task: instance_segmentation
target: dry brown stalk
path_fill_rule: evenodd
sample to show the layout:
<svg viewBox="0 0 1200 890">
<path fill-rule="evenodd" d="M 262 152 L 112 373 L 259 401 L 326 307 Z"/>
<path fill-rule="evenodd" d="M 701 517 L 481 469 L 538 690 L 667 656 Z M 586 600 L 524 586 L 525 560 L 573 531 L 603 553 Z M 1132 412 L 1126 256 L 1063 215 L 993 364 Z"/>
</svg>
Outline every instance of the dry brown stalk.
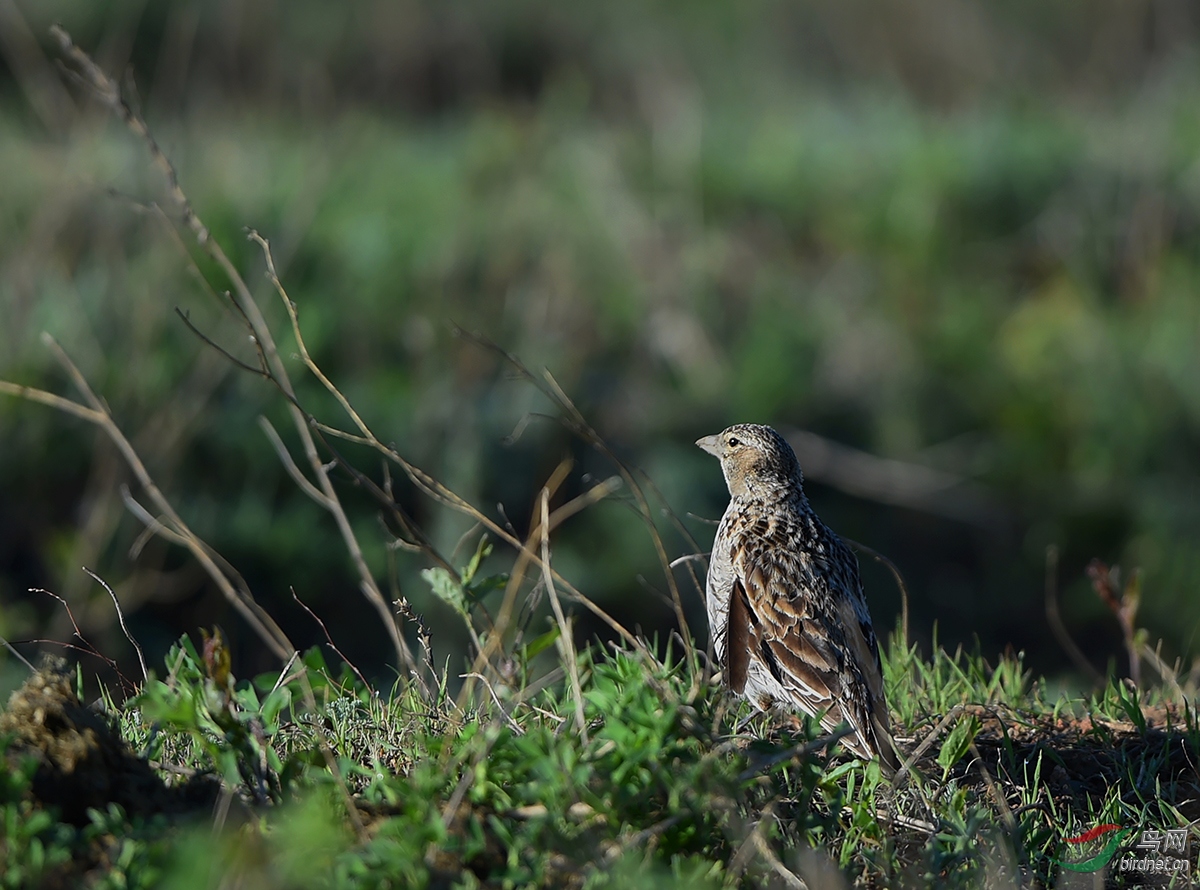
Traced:
<svg viewBox="0 0 1200 890">
<path fill-rule="evenodd" d="M 1105 678 L 1089 661 L 1072 638 L 1062 619 L 1058 601 L 1057 576 L 1059 555 L 1057 546 L 1049 545 L 1046 551 L 1046 561 L 1044 591 L 1046 615 L 1052 631 L 1062 647 L 1077 667 L 1087 676 L 1095 686 L 1104 686 Z"/>
<path fill-rule="evenodd" d="M 111 586 L 102 578 L 87 567 L 83 567 L 83 571 L 99 583 L 104 588 L 111 598 L 118 617 L 119 624 L 123 633 L 136 651 L 144 683 L 148 678 L 148 672 L 144 656 L 143 650 L 126 625 L 123 612 L 118 599 Z"/>
<path fill-rule="evenodd" d="M 687 656 L 691 657 L 694 644 L 683 608 L 682 599 L 661 536 L 658 532 L 648 500 L 634 474 L 611 450 L 606 443 L 584 418 L 582 414 L 547 369 L 544 374 L 551 396 L 568 414 L 583 437 L 613 463 L 634 495 L 651 537 L 670 592 L 680 633 L 687 648 Z"/>
<path fill-rule="evenodd" d="M 301 600 L 296 593 L 294 588 L 290 589 L 293 600 L 305 610 L 321 629 L 328 645 L 345 664 L 349 666 L 362 685 L 372 697 L 376 695 L 375 691 L 355 664 L 347 658 L 333 640 L 324 621 L 316 614 L 314 610 Z M 282 672 L 279 678 L 283 678 Z"/>
<path fill-rule="evenodd" d="M 366 563 L 329 475 L 329 469 L 318 453 L 307 416 L 296 403 L 295 391 L 267 323 L 241 274 L 195 212 L 188 197 L 181 187 L 176 170 L 156 141 L 144 120 L 123 98 L 119 88 L 87 54 L 77 47 L 62 28 L 55 26 L 50 30 L 62 52 L 73 64 L 96 98 L 118 116 L 146 146 L 153 162 L 166 179 L 168 193 L 181 216 L 184 226 L 192 232 L 197 243 L 217 264 L 232 286 L 231 301 L 250 329 L 263 365 L 263 371 L 288 399 L 290 413 L 306 458 L 325 500 L 322 505 L 333 517 L 359 575 L 360 588 L 379 614 L 395 646 L 399 663 L 414 674 L 417 668 L 395 620 Z M 283 659 L 287 653 L 276 652 Z"/>
<path fill-rule="evenodd" d="M 522 543 L 510 574 L 492 632 L 489 636 L 486 646 L 479 646 L 474 664 L 458 698 L 459 707 L 464 708 L 474 688 L 470 675 L 475 675 L 486 668 L 491 669 L 491 661 L 502 649 L 505 635 L 512 622 L 517 597 L 531 562 L 540 562 L 535 555 L 534 544 L 540 533 L 540 523 L 535 522 L 526 541 Z M 551 475 L 541 492 L 547 497 L 553 496 L 567 476 L 566 464 L 560 464 Z"/>
<path fill-rule="evenodd" d="M 46 333 L 42 339 L 84 397 L 84 404 L 36 388 L 0 380 L 0 392 L 52 407 L 98 426 L 116 446 L 157 511 L 155 517 L 122 488 L 126 504 L 152 531 L 187 548 L 229 601 L 276 656 L 290 665 L 299 652 L 269 615 L 258 605 L 244 580 L 236 570 L 188 527 L 154 482 L 137 453 L 115 421 L 107 405 L 95 393 L 63 349 Z M 169 193 L 181 212 L 184 224 L 232 282 L 236 293 L 227 296 L 255 335 L 263 373 L 286 393 L 307 452 L 328 494 L 333 492 L 308 432 L 305 416 L 298 407 L 284 368 L 264 320 L 240 275 L 195 213 L 180 186 L 174 168 L 158 146 L 141 117 L 122 99 L 118 88 L 84 52 L 76 47 L 67 33 L 56 26 L 50 30 L 65 56 L 77 67 L 79 79 L 147 145 L 153 162 L 166 177 Z M 365 839 L 365 830 L 339 770 L 337 761 L 322 732 L 318 732 L 318 744 L 343 797 L 347 812 L 359 838 Z M 298 677 L 306 705 L 315 712 L 316 703 L 306 671 Z M 123 628 L 128 636 L 116 597 L 106 583 L 89 571 L 112 595 Z M 130 636 L 145 675 L 145 662 L 135 640 Z M 173 668 L 167 682 L 172 682 Z"/>
<path fill-rule="evenodd" d="M 588 740 L 578 668 L 578 661 L 574 644 L 572 630 L 563 613 L 550 571 L 549 538 L 550 525 L 548 504 L 550 496 L 548 490 L 543 489 L 540 500 L 541 514 L 541 549 L 543 581 L 549 594 L 552 607 L 560 632 L 559 638 L 563 659 L 567 667 L 571 690 L 575 704 L 576 725 L 584 745 Z"/>
<path fill-rule="evenodd" d="M 136 687 L 123 673 L 115 660 L 103 654 L 89 641 L 85 638 L 67 600 L 58 594 L 43 588 L 30 588 L 28 592 L 42 594 L 54 599 L 61 604 L 73 629 L 73 636 L 79 640 L 81 645 L 77 646 L 57 641 L 32 640 L 28 642 L 45 643 L 49 642 L 67 648 L 75 649 L 97 658 L 106 663 L 114 672 L 125 689 L 133 691 Z M 4 645 L 8 646 L 10 652 L 33 670 L 32 665 L 4 640 Z"/>
<path fill-rule="evenodd" d="M 535 386 L 563 411 L 562 422 L 574 433 L 598 451 L 614 465 L 635 498 L 639 512 L 647 526 L 668 585 L 680 632 L 690 658 L 694 645 L 682 604 L 682 599 L 671 568 L 671 561 L 667 556 L 664 544 L 655 524 L 649 502 L 635 472 L 619 459 L 604 440 L 590 424 L 547 369 L 541 376 L 534 375 L 516 355 L 507 351 L 480 333 L 456 328 L 458 334 L 497 354 L 515 370 L 521 377 Z"/>
<path fill-rule="evenodd" d="M 217 563 L 221 558 L 188 527 L 152 479 L 139 456 L 112 417 L 107 406 L 93 391 L 82 374 L 65 352 L 49 334 L 43 334 L 43 341 L 83 395 L 86 405 L 41 390 L 0 380 L 0 391 L 53 407 L 97 425 L 117 447 L 140 485 L 163 518 L 161 525 L 175 541 L 188 549 L 215 582 L 222 593 L 273 652 L 282 659 L 286 659 L 295 648 L 271 617 L 258 605 L 250 591 L 242 585 L 237 586 Z"/>
<path fill-rule="evenodd" d="M 1130 665 L 1130 677 L 1135 687 L 1141 689 L 1141 656 L 1136 625 L 1136 615 L 1140 601 L 1140 582 L 1135 569 L 1122 589 L 1119 584 L 1119 574 L 1116 567 L 1110 567 L 1099 559 L 1093 559 L 1087 567 L 1086 572 L 1098 596 L 1113 613 L 1120 626 Z"/>
<path fill-rule="evenodd" d="M 290 299 L 276 273 L 268 242 L 255 232 L 249 236 L 263 249 L 269 277 L 287 311 L 301 358 L 309 369 L 341 405 L 359 432 L 357 436 L 320 424 L 314 424 L 319 430 L 373 448 L 400 467 L 416 487 L 434 500 L 471 518 L 517 550 L 518 555 L 494 629 L 469 673 L 480 673 L 498 651 L 512 617 L 516 596 L 529 565 L 542 568 L 573 598 L 599 617 L 635 647 L 643 648 L 643 644 L 548 565 L 543 564 L 532 544 L 538 532 L 536 524 L 528 540 L 522 541 L 436 479 L 401 456 L 396 449 L 381 442 L 347 399 L 312 359 L 304 340 L 295 303 Z M 613 479 L 596 485 L 586 493 L 557 509 L 550 516 L 550 530 L 578 511 L 612 493 L 617 488 Z M 449 571 L 454 572 L 452 565 L 434 549 L 415 526 L 401 522 L 423 550 Z M 395 502 L 383 490 L 339 458 L 339 462 L 366 488 L 392 508 Z M 464 696 L 469 693 L 471 683 L 464 684 Z M 632 476 L 625 471 L 625 481 L 632 481 Z M 554 490 L 563 482 L 561 478 L 553 486 Z M 460 705 L 466 701 L 460 695 Z"/>
<path fill-rule="evenodd" d="M 876 550 L 855 540 L 842 536 L 843 541 L 855 549 L 864 553 L 883 565 L 890 571 L 901 595 L 901 634 L 903 645 L 907 648 L 909 644 L 909 593 L 902 574 L 899 569 L 893 561 Z"/>
<path fill-rule="evenodd" d="M 459 698 L 460 706 L 464 705 L 472 687 L 472 677 L 489 667 L 492 657 L 499 652 L 512 617 L 517 594 L 529 565 L 535 566 L 573 598 L 599 617 L 636 648 L 644 649 L 644 644 L 566 580 L 538 555 L 534 546 L 541 529 L 536 525 L 525 542 L 520 540 L 432 476 L 402 457 L 394 448 L 381 442 L 350 402 L 314 361 L 307 348 L 300 325 L 297 307 L 288 295 L 277 273 L 268 240 L 253 231 L 249 236 L 263 251 L 268 276 L 288 315 L 299 354 L 308 369 L 338 402 L 359 432 L 357 436 L 310 419 L 309 424 L 321 434 L 327 434 L 371 447 L 399 466 L 414 485 L 432 499 L 471 518 L 517 550 L 518 554 L 495 625 L 485 645 L 477 645 L 478 655 Z M 360 483 L 394 512 L 403 528 L 423 551 L 448 571 L 455 572 L 450 562 L 440 555 L 417 528 L 398 512 L 389 494 L 342 459 L 322 436 L 325 445 Z M 570 516 L 614 492 L 621 480 L 615 477 L 599 484 L 551 513 L 548 518 L 547 533 Z M 546 483 L 552 492 L 566 479 L 564 474 Z M 682 607 L 673 580 L 669 577 L 678 611 L 682 616 Z M 631 474 L 613 458 L 621 468 L 625 482 L 636 485 Z M 655 531 L 658 549 L 665 560 L 665 551 Z M 645 515 L 649 516 L 649 508 L 642 497 Z"/>
</svg>

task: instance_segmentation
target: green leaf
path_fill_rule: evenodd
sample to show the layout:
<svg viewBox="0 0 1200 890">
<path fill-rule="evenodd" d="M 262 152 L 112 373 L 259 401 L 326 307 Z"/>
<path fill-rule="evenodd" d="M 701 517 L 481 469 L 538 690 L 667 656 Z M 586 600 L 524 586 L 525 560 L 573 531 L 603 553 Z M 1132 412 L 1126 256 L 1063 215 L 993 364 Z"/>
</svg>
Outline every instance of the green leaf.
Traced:
<svg viewBox="0 0 1200 890">
<path fill-rule="evenodd" d="M 498 574 L 484 577 L 469 584 L 466 590 L 472 600 L 478 600 L 491 591 L 498 590 L 505 588 L 509 579 L 508 574 Z"/>
<path fill-rule="evenodd" d="M 1130 720 L 1143 735 L 1147 730 L 1147 723 L 1136 692 L 1131 695 L 1126 695 L 1126 686 L 1119 680 L 1115 680 L 1114 686 L 1119 703 Z"/>
<path fill-rule="evenodd" d="M 162 722 L 169 725 L 190 730 L 199 730 L 199 723 L 196 703 L 192 696 L 179 694 L 162 681 L 151 681 L 134 702 L 150 720 Z"/>
<path fill-rule="evenodd" d="M 303 662 L 310 672 L 320 674 L 324 674 L 328 672 L 328 665 L 320 646 L 313 646 L 304 653 L 302 657 Z"/>
<path fill-rule="evenodd" d="M 464 589 L 461 583 L 448 571 L 441 566 L 422 570 L 420 574 L 430 585 L 432 592 L 462 615 L 467 615 L 467 607 Z"/>
<path fill-rule="evenodd" d="M 269 728 L 273 728 L 277 717 L 282 710 L 291 703 L 292 698 L 290 689 L 286 686 L 282 686 L 269 693 L 262 705 L 261 716 L 264 723 Z"/>
<path fill-rule="evenodd" d="M 461 582 L 463 586 L 468 586 L 477 572 L 481 563 L 492 551 L 492 545 L 488 542 L 488 538 L 485 533 L 480 539 L 475 552 L 467 566 L 462 570 L 461 577 Z"/>
<path fill-rule="evenodd" d="M 946 773 L 967 753 L 981 727 L 981 723 L 975 715 L 970 715 L 965 719 L 961 719 L 950 733 L 938 754 L 938 762 Z"/>
<path fill-rule="evenodd" d="M 233 697 L 240 707 L 248 711 L 259 711 L 261 707 L 260 700 L 254 689 L 250 684 L 235 690 Z"/>
<path fill-rule="evenodd" d="M 556 625 L 547 632 L 539 636 L 533 640 L 525 647 L 526 651 L 525 656 L 527 660 L 531 660 L 550 646 L 554 644 L 561 634 L 560 626 Z"/>
</svg>

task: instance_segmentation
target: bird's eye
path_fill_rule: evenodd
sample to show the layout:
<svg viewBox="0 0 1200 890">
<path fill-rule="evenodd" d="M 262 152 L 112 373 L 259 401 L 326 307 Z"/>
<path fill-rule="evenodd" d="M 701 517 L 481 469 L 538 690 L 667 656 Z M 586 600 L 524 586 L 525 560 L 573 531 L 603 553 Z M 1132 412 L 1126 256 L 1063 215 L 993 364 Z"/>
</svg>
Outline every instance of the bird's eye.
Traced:
<svg viewBox="0 0 1200 890">
<path fill-rule="evenodd" d="M 735 437 L 730 437 L 728 440 L 728 447 L 736 447 L 741 444 L 739 439 Z"/>
</svg>

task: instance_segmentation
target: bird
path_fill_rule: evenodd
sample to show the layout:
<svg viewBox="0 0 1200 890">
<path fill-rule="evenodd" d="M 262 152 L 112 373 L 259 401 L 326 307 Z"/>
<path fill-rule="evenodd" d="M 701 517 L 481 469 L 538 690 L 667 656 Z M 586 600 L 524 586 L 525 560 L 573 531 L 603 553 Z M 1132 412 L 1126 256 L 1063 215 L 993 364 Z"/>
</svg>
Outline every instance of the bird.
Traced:
<svg viewBox="0 0 1200 890">
<path fill-rule="evenodd" d="M 719 524 L 709 562 L 706 586 L 706 605 L 715 654 L 727 686 L 761 712 L 801 712 L 818 719 L 823 731 L 832 732 L 845 723 L 850 732 L 841 741 L 851 753 L 864 759 L 878 757 L 886 774 L 894 773 L 898 766 L 884 690 L 881 660 L 854 553 L 813 511 L 804 492 L 802 469 L 791 446 L 776 430 L 766 425 L 742 423 L 696 441 L 697 446 L 719 459 L 731 498 Z"/>
</svg>

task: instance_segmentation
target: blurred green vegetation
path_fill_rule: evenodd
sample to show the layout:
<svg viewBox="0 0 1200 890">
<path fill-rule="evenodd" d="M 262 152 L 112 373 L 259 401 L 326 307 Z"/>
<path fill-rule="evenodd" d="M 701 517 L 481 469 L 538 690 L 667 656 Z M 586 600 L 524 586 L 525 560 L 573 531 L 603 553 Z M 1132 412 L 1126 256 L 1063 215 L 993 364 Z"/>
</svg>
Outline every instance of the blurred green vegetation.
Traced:
<svg viewBox="0 0 1200 890">
<path fill-rule="evenodd" d="M 198 532 L 242 571 L 265 606 L 298 641 L 322 639 L 288 591 L 312 605 L 350 657 L 376 672 L 390 650 L 328 519 L 295 489 L 255 422 L 260 413 L 281 420 L 284 405 L 265 383 L 237 372 L 184 328 L 175 307 L 225 347 L 253 362 L 243 330 L 214 293 L 228 286 L 194 248 L 183 250 L 151 202 L 169 206 L 141 144 L 73 92 L 54 66 L 46 26 L 57 20 L 111 72 L 129 71 L 139 102 L 201 216 L 252 282 L 279 331 L 287 323 L 243 226 L 268 236 L 313 354 L 383 439 L 469 500 L 526 530 L 537 491 L 565 453 L 577 461 L 563 498 L 613 469 L 553 421 L 534 419 L 513 444 L 505 437 L 547 402 L 452 326 L 480 332 L 536 369 L 546 366 L 618 453 L 646 469 L 678 514 L 717 518 L 726 498 L 718 469 L 691 441 L 737 420 L 807 430 L 905 467 L 934 469 L 970 484 L 971 510 L 852 493 L 811 471 L 811 499 L 833 528 L 888 555 L 908 578 L 913 630 L 951 643 L 978 635 L 984 652 L 1023 648 L 1039 672 L 1071 669 L 1043 618 L 1046 548 L 1057 546 L 1064 620 L 1097 666 L 1120 652 L 1120 632 L 1082 574 L 1091 557 L 1142 570 L 1141 620 L 1169 658 L 1200 652 L 1200 299 L 1200 84 L 1196 12 L 1185 3 L 1060 5 L 923 2 L 776 4 L 361 3 L 339 9 L 322 3 L 63 2 L 18 5 L 24 26 L 8 23 L 0 86 L 0 377 L 68 392 L 36 335 L 52 332 L 103 394 L 169 497 Z M 125 466 L 90 427 L 7 397 L 0 405 L 0 634 L 68 639 L 72 628 L 57 603 L 26 588 L 58 591 L 102 652 L 123 651 L 107 595 L 78 569 L 86 564 L 114 584 L 142 644 L 160 656 L 180 632 L 222 621 L 250 671 L 268 664 L 196 567 L 176 549 L 155 540 L 130 553 L 142 529 L 120 503 Z M 575 516 L 554 540 L 555 564 L 628 626 L 670 627 L 672 613 L 645 590 L 664 586 L 648 536 L 620 497 Z M 439 658 L 462 645 L 460 625 L 420 579 L 421 561 L 398 553 L 396 583 L 433 625 Z M 406 491 L 406 504 L 448 552 L 468 526 Z M 381 578 L 389 569 L 373 505 L 348 493 L 362 543 Z M 900 600 L 888 573 L 863 560 L 876 625 L 890 626 Z M 303 401 L 333 411 L 326 394 L 306 380 Z M 663 520 L 671 557 L 691 549 Z M 701 636 L 703 612 L 693 591 L 686 603 Z M 365 472 L 377 474 L 372 456 L 347 450 Z M 711 527 L 686 519 L 703 548 Z"/>
</svg>

